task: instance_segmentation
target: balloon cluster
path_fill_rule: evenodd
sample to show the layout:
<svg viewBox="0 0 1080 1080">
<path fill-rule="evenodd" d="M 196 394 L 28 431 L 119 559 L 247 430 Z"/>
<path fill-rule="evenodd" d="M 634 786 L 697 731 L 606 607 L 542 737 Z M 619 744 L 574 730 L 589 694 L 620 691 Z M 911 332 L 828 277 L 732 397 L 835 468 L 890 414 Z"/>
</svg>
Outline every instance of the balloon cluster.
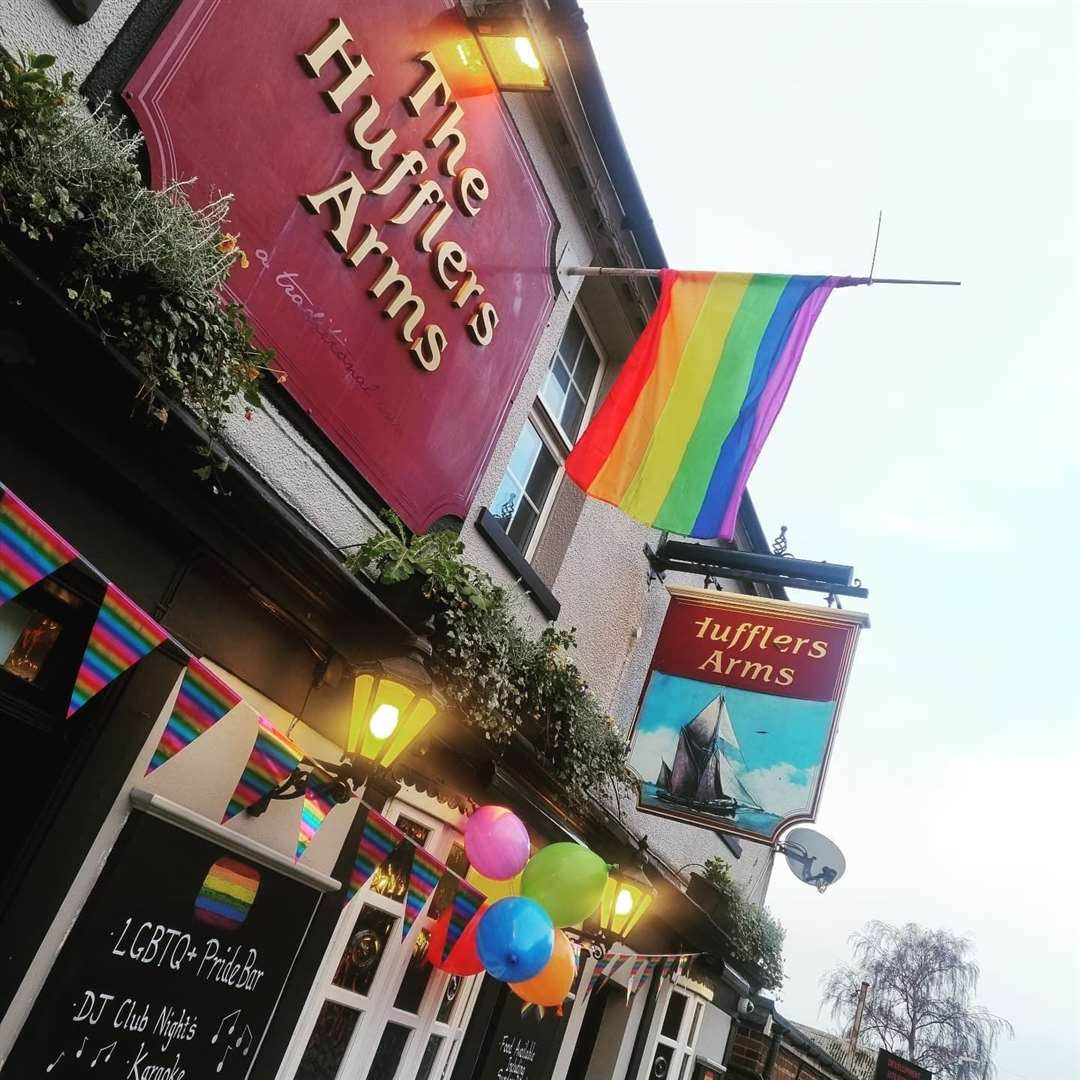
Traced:
<svg viewBox="0 0 1080 1080">
<path fill-rule="evenodd" d="M 593 913 L 600 903 L 608 873 L 608 865 L 591 850 L 571 842 L 548 845 L 530 859 L 528 833 L 519 818 L 503 806 L 482 806 L 471 815 L 464 830 L 465 850 L 470 863 L 469 879 L 490 901 L 468 925 L 446 959 L 441 961 L 449 919 L 440 919 L 433 930 L 427 956 L 443 970 L 464 976 L 484 971 L 509 984 L 514 993 L 524 1001 L 541 1006 L 560 1006 L 570 991 L 576 970 L 572 944 L 560 928 L 576 925 Z"/>
</svg>

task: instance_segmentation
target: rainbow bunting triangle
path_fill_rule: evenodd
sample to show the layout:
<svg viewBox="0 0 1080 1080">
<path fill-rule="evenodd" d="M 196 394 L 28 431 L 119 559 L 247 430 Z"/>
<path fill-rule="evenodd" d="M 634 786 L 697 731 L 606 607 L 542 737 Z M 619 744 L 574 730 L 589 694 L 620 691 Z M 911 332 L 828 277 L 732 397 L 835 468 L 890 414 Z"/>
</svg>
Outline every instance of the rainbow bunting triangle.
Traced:
<svg viewBox="0 0 1080 1080">
<path fill-rule="evenodd" d="M 363 887 L 371 876 L 385 861 L 405 837 L 404 833 L 376 811 L 368 809 L 345 897 L 346 903 Z"/>
<path fill-rule="evenodd" d="M 483 893 L 464 880 L 458 878 L 457 887 L 451 907 L 443 953 L 440 963 L 445 961 L 468 925 L 476 915 L 486 898 Z"/>
<path fill-rule="evenodd" d="M 330 811 L 338 802 L 333 793 L 334 781 L 312 770 L 308 778 L 301 814 L 295 859 L 299 860 L 304 854 L 313 837 L 321 827 Z"/>
<path fill-rule="evenodd" d="M 596 961 L 587 989 L 587 993 L 594 993 L 607 976 L 609 966 L 614 968 L 615 957 L 610 954 L 605 954 Z"/>
<path fill-rule="evenodd" d="M 147 776 L 197 739 L 242 701 L 241 697 L 196 658 L 190 658 L 172 712 L 146 771 Z"/>
<path fill-rule="evenodd" d="M 222 822 L 226 821 L 253 804 L 284 781 L 292 773 L 303 757 L 303 750 L 275 728 L 264 718 L 260 716 L 258 733 L 243 772 L 229 801 Z"/>
<path fill-rule="evenodd" d="M 406 938 L 412 926 L 446 871 L 446 866 L 420 846 L 414 848 L 405 902 L 405 911 L 402 926 L 402 941 Z"/>
<path fill-rule="evenodd" d="M 69 718 L 115 679 L 168 638 L 169 634 L 110 582 L 90 635 L 72 693 L 67 714 Z"/>
<path fill-rule="evenodd" d="M 9 490 L 0 487 L 0 606 L 78 556 L 76 551 Z"/>
</svg>

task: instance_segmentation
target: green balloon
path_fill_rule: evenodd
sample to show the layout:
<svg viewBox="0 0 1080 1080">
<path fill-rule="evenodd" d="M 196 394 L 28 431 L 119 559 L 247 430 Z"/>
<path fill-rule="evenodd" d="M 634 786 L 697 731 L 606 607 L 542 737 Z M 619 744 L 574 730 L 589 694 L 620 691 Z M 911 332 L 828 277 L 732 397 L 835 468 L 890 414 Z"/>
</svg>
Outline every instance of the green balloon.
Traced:
<svg viewBox="0 0 1080 1080">
<path fill-rule="evenodd" d="M 521 878 L 521 895 L 530 898 L 543 907 L 557 928 L 576 925 L 592 914 L 599 905 L 608 876 L 608 864 L 589 849 L 574 843 L 564 842 L 550 845 L 540 850 L 526 865 Z"/>
</svg>

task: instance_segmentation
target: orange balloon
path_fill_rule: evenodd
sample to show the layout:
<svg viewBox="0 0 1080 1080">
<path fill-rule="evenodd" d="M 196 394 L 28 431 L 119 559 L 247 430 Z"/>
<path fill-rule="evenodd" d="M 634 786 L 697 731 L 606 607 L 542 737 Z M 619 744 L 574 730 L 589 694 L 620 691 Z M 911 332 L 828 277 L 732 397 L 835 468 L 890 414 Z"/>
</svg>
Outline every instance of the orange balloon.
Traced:
<svg viewBox="0 0 1080 1080">
<path fill-rule="evenodd" d="M 561 1005 L 569 993 L 576 973 L 574 952 L 569 939 L 561 930 L 556 929 L 554 946 L 551 958 L 546 966 L 533 978 L 517 983 L 509 984 L 512 991 L 525 1002 L 547 1007 Z"/>
</svg>

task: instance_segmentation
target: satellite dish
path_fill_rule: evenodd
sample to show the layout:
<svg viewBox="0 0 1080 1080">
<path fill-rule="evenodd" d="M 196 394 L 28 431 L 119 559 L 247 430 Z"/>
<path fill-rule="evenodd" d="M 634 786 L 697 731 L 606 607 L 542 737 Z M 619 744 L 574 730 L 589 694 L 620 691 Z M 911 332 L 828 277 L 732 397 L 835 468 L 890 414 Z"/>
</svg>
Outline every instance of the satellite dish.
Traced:
<svg viewBox="0 0 1080 1080">
<path fill-rule="evenodd" d="M 846 865 L 845 858 L 837 845 L 823 835 L 809 828 L 795 828 L 787 834 L 780 847 L 792 872 L 803 882 L 815 886 L 822 894 L 828 886 L 833 884 L 843 875 Z"/>
</svg>

